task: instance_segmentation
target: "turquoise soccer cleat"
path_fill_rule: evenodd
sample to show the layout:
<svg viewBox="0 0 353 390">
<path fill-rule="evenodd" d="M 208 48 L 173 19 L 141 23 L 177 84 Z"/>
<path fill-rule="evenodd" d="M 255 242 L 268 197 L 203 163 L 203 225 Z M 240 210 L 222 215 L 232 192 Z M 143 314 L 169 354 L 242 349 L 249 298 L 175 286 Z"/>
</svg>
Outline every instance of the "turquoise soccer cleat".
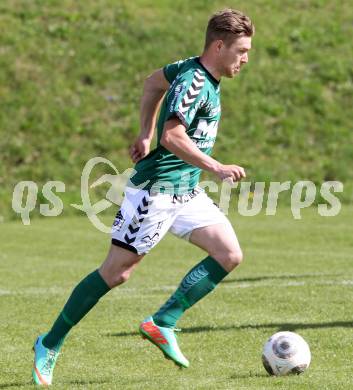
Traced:
<svg viewBox="0 0 353 390">
<path fill-rule="evenodd" d="M 181 352 L 177 342 L 176 337 L 174 333 L 175 329 L 157 326 L 154 322 L 152 317 L 148 317 L 140 324 L 139 331 L 143 338 L 147 339 L 159 348 L 163 353 L 166 358 L 174 361 L 174 363 L 180 367 L 189 367 L 189 362 Z"/>
<path fill-rule="evenodd" d="M 41 334 L 37 339 L 33 348 L 35 355 L 34 360 L 34 364 L 32 372 L 33 379 L 36 384 L 46 386 L 51 385 L 52 381 L 53 372 L 57 359 L 59 355 L 59 349 L 48 349 L 41 343 L 46 334 Z"/>
</svg>

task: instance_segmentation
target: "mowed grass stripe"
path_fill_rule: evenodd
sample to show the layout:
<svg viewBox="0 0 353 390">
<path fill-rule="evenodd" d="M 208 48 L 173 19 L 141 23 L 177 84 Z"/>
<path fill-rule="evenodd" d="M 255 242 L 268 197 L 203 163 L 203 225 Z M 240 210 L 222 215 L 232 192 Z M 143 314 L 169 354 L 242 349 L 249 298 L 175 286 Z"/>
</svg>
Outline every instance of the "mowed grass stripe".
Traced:
<svg viewBox="0 0 353 390">
<path fill-rule="evenodd" d="M 325 286 L 323 285 L 332 286 L 353 286 L 353 279 L 351 280 L 337 280 L 305 281 L 296 281 L 280 282 L 275 284 L 268 282 L 240 283 L 232 285 L 223 285 L 222 288 L 229 289 L 262 288 L 271 288 L 273 289 L 280 288 L 310 286 Z M 40 296 L 44 294 L 55 295 L 61 296 L 70 292 L 70 288 L 63 288 L 59 286 L 52 286 L 48 288 L 28 288 L 16 290 L 0 290 L 0 296 L 22 295 L 25 296 Z M 128 298 L 137 297 L 142 297 L 146 295 L 159 295 L 164 292 L 173 292 L 177 286 L 165 286 L 161 286 L 148 288 L 137 288 L 121 287 L 115 295 L 119 294 L 119 298 L 121 296 L 128 295 Z M 235 283 L 237 281 L 231 281 Z M 108 297 L 104 299 L 110 299 Z"/>
</svg>

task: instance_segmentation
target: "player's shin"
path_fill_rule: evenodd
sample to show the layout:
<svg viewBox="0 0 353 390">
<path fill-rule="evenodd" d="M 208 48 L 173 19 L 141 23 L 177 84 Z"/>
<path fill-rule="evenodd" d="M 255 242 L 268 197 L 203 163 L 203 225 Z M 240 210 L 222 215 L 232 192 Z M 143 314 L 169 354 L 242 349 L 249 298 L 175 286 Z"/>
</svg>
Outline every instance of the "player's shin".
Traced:
<svg viewBox="0 0 353 390">
<path fill-rule="evenodd" d="M 178 288 L 165 304 L 160 308 L 158 312 L 153 315 L 153 320 L 158 326 L 174 328 L 178 319 L 181 317 L 185 310 L 189 308 L 213 290 L 216 286 L 228 273 L 217 261 L 210 256 L 208 256 L 188 272 L 181 282 Z"/>
<path fill-rule="evenodd" d="M 60 314 L 53 325 L 50 331 L 43 340 L 43 344 L 45 347 L 50 349 L 60 347 L 71 328 L 75 325 L 92 309 L 102 296 L 104 296 L 110 289 L 97 270 L 86 276 L 77 286 L 76 286 Z"/>
</svg>

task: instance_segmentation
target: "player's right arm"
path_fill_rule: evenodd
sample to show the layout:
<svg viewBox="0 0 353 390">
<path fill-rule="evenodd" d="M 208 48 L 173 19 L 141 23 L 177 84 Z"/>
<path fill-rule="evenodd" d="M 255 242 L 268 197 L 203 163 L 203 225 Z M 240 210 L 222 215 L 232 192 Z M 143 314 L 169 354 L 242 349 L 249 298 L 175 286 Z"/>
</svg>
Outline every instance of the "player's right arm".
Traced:
<svg viewBox="0 0 353 390">
<path fill-rule="evenodd" d="M 159 69 L 154 72 L 145 80 L 143 94 L 140 106 L 140 126 L 141 130 L 139 135 L 130 149 L 130 155 L 134 163 L 137 162 L 148 154 L 156 125 L 157 115 L 161 105 L 164 96 L 185 62 L 184 60 L 181 60 L 167 65 L 163 68 Z"/>
<path fill-rule="evenodd" d="M 213 158 L 202 152 L 189 137 L 186 133 L 186 128 L 182 123 L 179 118 L 175 117 L 168 120 L 165 124 L 163 132 L 160 140 L 160 144 L 179 158 L 188 163 L 215 174 L 222 180 L 230 178 L 234 182 L 246 177 L 244 169 L 242 167 L 235 165 L 226 165 L 222 164 Z"/>
<path fill-rule="evenodd" d="M 157 70 L 147 77 L 144 83 L 144 87 L 140 105 L 140 133 L 139 135 L 130 149 L 130 155 L 134 163 L 135 163 L 144 157 L 149 153 L 150 147 L 154 132 L 158 112 L 165 93 L 169 88 L 170 84 L 166 78 L 163 69 Z"/>
</svg>

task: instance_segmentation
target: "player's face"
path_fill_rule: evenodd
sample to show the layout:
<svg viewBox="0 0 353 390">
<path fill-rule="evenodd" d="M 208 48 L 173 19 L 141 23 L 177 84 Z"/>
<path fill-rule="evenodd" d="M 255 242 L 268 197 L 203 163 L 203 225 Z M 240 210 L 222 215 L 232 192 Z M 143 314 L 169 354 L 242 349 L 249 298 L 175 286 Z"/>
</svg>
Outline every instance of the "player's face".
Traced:
<svg viewBox="0 0 353 390">
<path fill-rule="evenodd" d="M 239 73 L 242 66 L 248 62 L 248 53 L 251 48 L 251 37 L 244 36 L 237 39 L 234 42 L 228 46 L 223 42 L 220 44 L 219 51 L 219 71 L 221 75 L 225 77 L 232 78 L 238 73 Z"/>
</svg>

